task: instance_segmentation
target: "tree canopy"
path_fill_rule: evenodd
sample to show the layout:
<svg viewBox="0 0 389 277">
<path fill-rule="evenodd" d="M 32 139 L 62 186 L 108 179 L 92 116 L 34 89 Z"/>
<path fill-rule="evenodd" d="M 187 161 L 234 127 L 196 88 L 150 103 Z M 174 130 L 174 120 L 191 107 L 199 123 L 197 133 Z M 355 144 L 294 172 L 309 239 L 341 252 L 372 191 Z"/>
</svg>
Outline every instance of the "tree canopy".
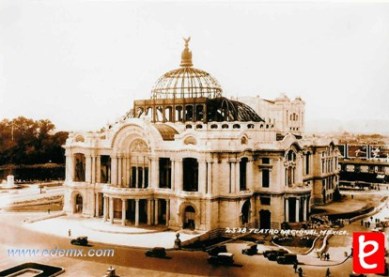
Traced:
<svg viewBox="0 0 389 277">
<path fill-rule="evenodd" d="M 64 163 L 64 150 L 62 146 L 65 142 L 68 136 L 68 132 L 55 132 L 55 126 L 49 119 L 34 120 L 23 117 L 19 117 L 11 120 L 5 119 L 0 122 L 0 165 L 11 164 L 19 165 L 24 164 L 37 164 L 53 162 L 54 163 Z"/>
</svg>

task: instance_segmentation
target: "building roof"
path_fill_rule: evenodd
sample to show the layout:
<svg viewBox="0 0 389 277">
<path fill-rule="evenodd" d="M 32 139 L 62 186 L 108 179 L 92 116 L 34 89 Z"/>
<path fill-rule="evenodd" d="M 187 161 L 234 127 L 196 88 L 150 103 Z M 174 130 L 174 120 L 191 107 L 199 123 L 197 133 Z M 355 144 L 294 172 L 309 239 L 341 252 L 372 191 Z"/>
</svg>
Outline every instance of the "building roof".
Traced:
<svg viewBox="0 0 389 277">
<path fill-rule="evenodd" d="M 220 122 L 225 121 L 231 121 L 229 122 L 235 121 L 246 122 L 250 121 L 257 122 L 264 121 L 251 107 L 241 102 L 234 100 L 228 99 L 224 97 L 220 97 L 213 99 L 207 99 L 207 122 L 216 121 Z"/>
<path fill-rule="evenodd" d="M 178 134 L 177 130 L 176 130 L 172 127 L 166 124 L 160 123 L 154 125 L 157 130 L 158 130 L 161 135 L 163 139 L 163 140 L 168 141 L 173 141 L 176 134 Z"/>
</svg>

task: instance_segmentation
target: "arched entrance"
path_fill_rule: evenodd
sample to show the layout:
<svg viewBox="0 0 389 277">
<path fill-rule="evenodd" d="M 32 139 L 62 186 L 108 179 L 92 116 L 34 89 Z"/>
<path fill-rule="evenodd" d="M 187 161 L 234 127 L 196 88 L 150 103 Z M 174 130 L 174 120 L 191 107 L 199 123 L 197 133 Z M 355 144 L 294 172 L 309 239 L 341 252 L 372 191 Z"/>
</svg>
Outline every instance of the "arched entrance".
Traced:
<svg viewBox="0 0 389 277">
<path fill-rule="evenodd" d="M 262 229 L 270 229 L 271 223 L 271 212 L 267 210 L 262 210 L 259 212 L 260 220 L 260 224 L 259 228 Z"/>
<path fill-rule="evenodd" d="M 191 205 L 187 205 L 184 211 L 183 222 L 183 228 L 186 229 L 195 229 L 195 210 Z"/>
<path fill-rule="evenodd" d="M 241 221 L 242 225 L 248 224 L 249 223 L 250 211 L 251 203 L 250 205 L 250 200 L 246 200 L 242 207 L 241 212 Z"/>
<path fill-rule="evenodd" d="M 77 194 L 75 198 L 75 213 L 82 213 L 83 209 L 83 197 L 79 194 Z"/>
</svg>

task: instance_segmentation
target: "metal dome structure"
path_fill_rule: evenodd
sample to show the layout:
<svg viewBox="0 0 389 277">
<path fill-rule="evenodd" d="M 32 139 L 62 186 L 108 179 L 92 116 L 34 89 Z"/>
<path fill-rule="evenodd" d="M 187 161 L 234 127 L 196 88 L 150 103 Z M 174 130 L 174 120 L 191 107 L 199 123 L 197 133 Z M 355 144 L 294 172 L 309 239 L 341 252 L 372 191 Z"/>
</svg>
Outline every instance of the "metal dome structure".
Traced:
<svg viewBox="0 0 389 277">
<path fill-rule="evenodd" d="M 187 98 L 198 98 L 202 97 L 209 98 L 213 98 L 220 97 L 222 93 L 222 89 L 217 80 L 208 73 L 199 69 L 193 68 L 192 59 L 192 53 L 189 49 L 188 44 L 190 40 L 190 36 L 188 39 L 185 39 L 185 47 L 182 53 L 180 68 L 168 72 L 158 79 L 152 90 L 151 99 L 164 99 Z"/>
</svg>

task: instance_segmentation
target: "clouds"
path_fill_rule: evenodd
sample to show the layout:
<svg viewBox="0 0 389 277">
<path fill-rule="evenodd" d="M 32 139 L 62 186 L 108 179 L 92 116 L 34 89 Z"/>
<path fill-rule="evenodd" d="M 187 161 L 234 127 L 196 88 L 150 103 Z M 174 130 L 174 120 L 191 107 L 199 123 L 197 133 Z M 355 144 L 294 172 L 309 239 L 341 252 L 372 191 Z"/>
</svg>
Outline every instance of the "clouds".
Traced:
<svg viewBox="0 0 389 277">
<path fill-rule="evenodd" d="M 178 67 L 183 44 L 181 37 L 192 35 L 191 47 L 194 65 L 209 72 L 217 78 L 228 95 L 259 95 L 269 98 L 275 98 L 283 91 L 292 97 L 301 96 L 307 103 L 306 120 L 311 121 L 328 118 L 335 118 L 347 120 L 380 119 L 389 120 L 385 105 L 388 101 L 389 39 L 389 5 L 385 3 L 319 3 L 218 3 L 168 3 L 109 1 L 2 1 L 0 9 L 0 85 L 1 117 L 24 115 L 35 118 L 48 117 L 62 129 L 97 129 L 129 110 L 134 99 L 149 98 L 151 88 L 160 75 L 169 70 Z"/>
</svg>

